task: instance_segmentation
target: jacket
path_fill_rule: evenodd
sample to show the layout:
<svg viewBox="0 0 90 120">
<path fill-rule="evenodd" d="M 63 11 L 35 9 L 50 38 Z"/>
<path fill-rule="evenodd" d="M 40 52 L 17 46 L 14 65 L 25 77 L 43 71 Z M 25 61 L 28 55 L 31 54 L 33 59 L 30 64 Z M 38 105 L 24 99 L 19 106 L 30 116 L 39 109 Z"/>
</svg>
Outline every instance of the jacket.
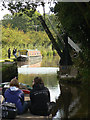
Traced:
<svg viewBox="0 0 90 120">
<path fill-rule="evenodd" d="M 10 87 L 12 88 L 8 88 L 5 92 L 4 95 L 5 99 L 5 103 L 6 102 L 16 103 L 15 104 L 19 115 L 20 114 L 24 111 L 23 110 L 24 96 L 24 95 L 23 91 L 17 88 L 15 90 L 15 87 Z"/>
<path fill-rule="evenodd" d="M 44 87 L 44 84 L 37 84 L 39 85 L 34 85 L 32 90 L 30 92 L 30 97 L 31 103 L 30 107 L 31 113 L 38 115 L 47 115 L 48 114 L 47 111 L 48 113 L 48 108 L 47 103 L 50 102 L 50 93 L 48 89 L 49 88 Z"/>
</svg>

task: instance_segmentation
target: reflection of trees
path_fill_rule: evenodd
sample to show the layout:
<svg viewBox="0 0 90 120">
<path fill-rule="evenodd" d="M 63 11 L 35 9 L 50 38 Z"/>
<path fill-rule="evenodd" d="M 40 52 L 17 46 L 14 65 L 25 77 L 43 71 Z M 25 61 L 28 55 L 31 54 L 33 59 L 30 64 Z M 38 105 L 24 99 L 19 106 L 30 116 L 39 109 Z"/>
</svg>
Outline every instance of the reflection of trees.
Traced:
<svg viewBox="0 0 90 120">
<path fill-rule="evenodd" d="M 50 88 L 55 87 L 56 87 L 58 83 L 57 82 L 57 75 L 55 74 L 19 74 L 19 82 L 26 83 L 24 84 L 29 84 L 31 86 L 32 85 L 32 81 L 34 78 L 34 77 L 38 76 L 42 78 L 44 82 L 45 86 L 49 87 L 47 88 L 52 87 Z"/>
<path fill-rule="evenodd" d="M 61 88 L 62 93 L 61 94 L 62 98 L 64 105 L 63 103 L 64 116 L 62 117 L 67 118 L 68 118 L 69 112 L 69 106 L 71 102 L 72 97 L 71 88 L 70 87 L 66 88 L 65 87 L 64 89 L 62 85 Z"/>
<path fill-rule="evenodd" d="M 45 85 L 49 88 L 49 87 L 53 88 L 51 87 L 56 87 L 58 83 L 57 82 L 57 75 L 55 74 L 43 74 L 41 75 L 40 73 L 40 78 L 41 76 L 43 80 Z"/>
<path fill-rule="evenodd" d="M 80 97 L 78 97 L 79 95 L 77 93 L 77 89 L 74 88 L 76 87 L 71 87 L 69 86 L 67 87 L 61 84 L 60 86 L 61 90 L 61 94 L 56 101 L 56 105 L 54 109 L 52 114 L 53 114 L 54 117 L 58 111 L 59 109 L 60 114 L 61 115 L 57 117 L 60 117 L 62 119 L 68 119 L 76 115 L 76 114 L 81 106 L 80 101 Z"/>
<path fill-rule="evenodd" d="M 53 67 L 57 67 L 59 63 L 60 62 L 58 62 L 60 58 L 58 57 L 60 56 L 54 56 L 56 57 L 51 56 L 49 57 L 43 58 L 42 62 L 42 66 L 45 67 L 49 67 L 47 66 L 51 67 L 49 66 Z M 52 62 L 53 60 L 53 64 Z"/>
<path fill-rule="evenodd" d="M 90 110 L 90 103 L 89 105 L 90 101 L 89 103 L 90 99 L 89 96 L 88 91 L 90 88 L 89 86 L 86 90 L 86 88 L 82 86 L 79 86 L 78 89 L 79 103 L 78 108 L 79 106 L 78 112 L 74 115 L 77 117 L 82 118 L 88 120 L 89 117 L 90 119 L 90 113 L 89 108 Z"/>
<path fill-rule="evenodd" d="M 73 100 L 75 101 L 72 101 L 69 107 L 69 114 L 68 118 L 70 118 L 74 116 L 74 114 L 75 116 L 77 112 L 81 106 L 80 101 L 80 97 L 77 97 Z"/>
<path fill-rule="evenodd" d="M 59 99 L 60 101 L 60 106 L 61 104 L 60 110 L 62 107 L 63 113 L 61 115 L 62 118 L 68 118 L 69 112 L 69 106 L 71 102 L 72 98 L 71 88 L 70 87 L 66 87 L 62 85 L 60 85 L 61 91 L 61 95 Z"/>
</svg>

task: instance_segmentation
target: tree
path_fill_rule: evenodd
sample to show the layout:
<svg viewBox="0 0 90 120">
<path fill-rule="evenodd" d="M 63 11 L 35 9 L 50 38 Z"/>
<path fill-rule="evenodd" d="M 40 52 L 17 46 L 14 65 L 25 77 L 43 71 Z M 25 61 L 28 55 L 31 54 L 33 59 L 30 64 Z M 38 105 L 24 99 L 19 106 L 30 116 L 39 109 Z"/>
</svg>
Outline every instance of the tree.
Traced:
<svg viewBox="0 0 90 120">
<path fill-rule="evenodd" d="M 12 14 L 19 13 L 19 16 L 23 16 L 21 15 L 25 14 L 30 17 L 32 17 L 36 10 L 37 4 L 32 3 L 28 2 L 23 2 L 25 3 L 21 2 L 15 2 L 17 3 L 10 2 L 8 5 L 8 9 L 10 10 Z M 43 19 L 41 15 L 39 15 L 39 18 L 41 19 L 39 19 L 41 23 L 44 23 L 42 24 L 45 30 L 53 45 L 57 51 L 59 55 L 61 58 L 62 60 L 62 54 L 61 50 L 62 50 L 60 46 L 59 45 L 61 44 L 61 40 L 59 41 L 58 41 L 55 39 L 54 38 L 51 33 L 46 24 L 45 25 L 45 20 L 44 22 L 45 18 L 45 7 L 44 9 L 45 6 L 43 2 L 41 2 L 42 7 L 43 5 L 44 13 L 44 20 Z"/>
<path fill-rule="evenodd" d="M 79 79 L 80 77 L 82 82 L 83 81 L 85 85 L 87 84 L 88 86 L 89 80 L 89 74 L 88 74 L 90 69 L 89 68 L 90 61 L 89 54 L 90 50 L 89 46 L 90 42 L 89 43 L 90 35 L 90 21 L 89 23 L 90 19 L 90 2 L 84 3 L 86 2 L 74 2 L 70 3 L 58 2 L 55 6 L 54 11 L 56 16 L 57 16 L 59 24 L 58 25 L 58 30 L 59 30 L 61 34 L 62 33 L 64 29 L 65 30 L 70 38 L 77 43 L 79 43 L 81 45 L 82 51 L 76 59 L 74 59 L 75 61 L 76 66 L 79 68 Z"/>
<path fill-rule="evenodd" d="M 58 2 L 55 6 L 54 11 L 57 17 L 58 17 L 59 25 L 58 23 L 59 31 L 61 27 L 66 31 L 68 35 L 73 41 L 81 43 L 86 47 L 88 46 L 89 49 L 89 43 L 90 33 L 89 35 L 90 29 L 90 25 L 89 23 L 90 19 L 90 15 L 89 10 L 90 12 L 90 6 L 89 2 L 87 3 L 83 2 L 85 3 L 73 3 L 75 2 L 70 3 Z"/>
<path fill-rule="evenodd" d="M 42 51 L 44 48 L 44 50 L 47 54 L 47 50 L 48 52 L 50 45 L 51 47 L 51 42 L 45 32 L 46 31 L 36 31 L 38 32 L 34 31 L 29 31 L 25 33 L 17 28 L 13 29 L 12 26 L 11 27 L 9 23 L 7 26 L 8 27 L 3 27 L 2 25 L 2 57 L 5 57 L 3 58 L 7 57 L 7 51 L 10 46 L 12 52 L 14 47 L 18 49 L 16 50 L 23 49 L 35 49 L 37 48 Z"/>
<path fill-rule="evenodd" d="M 21 15 L 25 14 L 29 17 L 32 17 L 36 10 L 37 4 L 36 3 L 26 2 L 14 2 L 16 3 L 12 2 L 9 2 L 8 7 L 8 11 L 9 9 L 14 16 L 14 14 L 17 15 L 16 13 L 19 13 L 19 16 L 23 16 Z M 55 41 L 51 43 L 54 45 L 52 46 L 56 45 L 55 46 L 56 49 L 58 44 L 57 44 L 53 44 L 58 42 L 53 39 Z M 62 53 L 61 52 L 61 48 L 60 50 L 58 46 L 58 53 Z M 44 4 L 41 0 L 41 4 L 43 7 L 44 10 Z M 45 10 L 44 12 L 44 20 L 45 18 Z M 5 6 L 5 4 L 3 1 L 3 6 Z M 40 16 L 40 15 L 39 14 L 39 16 Z M 60 55 L 61 54 L 59 54 L 59 55 Z"/>
</svg>

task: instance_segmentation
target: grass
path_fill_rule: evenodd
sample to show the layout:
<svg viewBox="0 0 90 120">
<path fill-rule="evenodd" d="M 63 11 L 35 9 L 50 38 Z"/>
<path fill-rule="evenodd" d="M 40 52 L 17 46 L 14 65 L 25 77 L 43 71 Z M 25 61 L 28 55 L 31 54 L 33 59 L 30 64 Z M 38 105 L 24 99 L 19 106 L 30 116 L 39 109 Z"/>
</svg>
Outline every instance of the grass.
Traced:
<svg viewBox="0 0 90 120">
<path fill-rule="evenodd" d="M 11 59 L 7 58 L 2 58 L 1 57 L 0 62 L 12 62 L 17 58 L 14 57 L 9 58 Z"/>
</svg>

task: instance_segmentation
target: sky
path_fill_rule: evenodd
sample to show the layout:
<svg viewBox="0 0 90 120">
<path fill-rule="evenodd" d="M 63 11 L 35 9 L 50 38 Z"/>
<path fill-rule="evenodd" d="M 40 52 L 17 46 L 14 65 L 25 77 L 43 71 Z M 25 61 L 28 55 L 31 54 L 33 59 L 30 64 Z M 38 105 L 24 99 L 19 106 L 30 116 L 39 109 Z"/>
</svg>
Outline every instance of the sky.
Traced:
<svg viewBox="0 0 90 120">
<path fill-rule="evenodd" d="M 7 9 L 3 10 L 2 12 L 0 8 L 0 20 L 2 20 L 4 15 L 6 14 L 10 14 L 10 13 Z"/>
<path fill-rule="evenodd" d="M 6 15 L 6 14 L 11 14 L 10 11 L 8 11 L 7 9 L 5 9 L 3 11 L 1 11 L 2 7 L 0 3 L 0 20 L 2 20 L 4 15 Z M 45 13 L 49 13 L 50 12 L 50 9 L 49 8 L 50 5 L 48 3 L 45 4 Z M 37 7 L 37 11 L 39 11 L 41 14 L 43 14 L 43 7 L 42 6 L 39 6 Z M 52 8 L 54 5 L 53 2 L 51 3 Z M 1 2 L 0 2 L 1 3 Z"/>
<path fill-rule="evenodd" d="M 45 13 L 49 13 L 50 11 L 49 7 L 51 6 L 49 5 L 51 5 L 52 8 L 55 4 L 54 3 L 55 0 L 44 0 L 46 1 L 45 4 Z M 5 8 L 2 12 L 1 9 L 2 6 L 1 5 L 2 0 L 0 0 L 0 20 L 4 18 L 2 17 L 6 14 L 10 14 L 10 12 L 6 9 Z M 56 1 L 61 1 L 65 2 L 65 1 L 69 2 L 73 1 L 76 2 L 74 1 L 83 2 L 81 1 L 85 2 L 89 2 L 89 0 L 58 0 Z M 43 13 L 43 7 L 42 6 L 38 6 L 37 8 L 37 12 L 38 10 L 42 15 Z M 51 4 L 47 4 L 49 3 L 48 2 L 48 1 L 51 1 Z"/>
</svg>

